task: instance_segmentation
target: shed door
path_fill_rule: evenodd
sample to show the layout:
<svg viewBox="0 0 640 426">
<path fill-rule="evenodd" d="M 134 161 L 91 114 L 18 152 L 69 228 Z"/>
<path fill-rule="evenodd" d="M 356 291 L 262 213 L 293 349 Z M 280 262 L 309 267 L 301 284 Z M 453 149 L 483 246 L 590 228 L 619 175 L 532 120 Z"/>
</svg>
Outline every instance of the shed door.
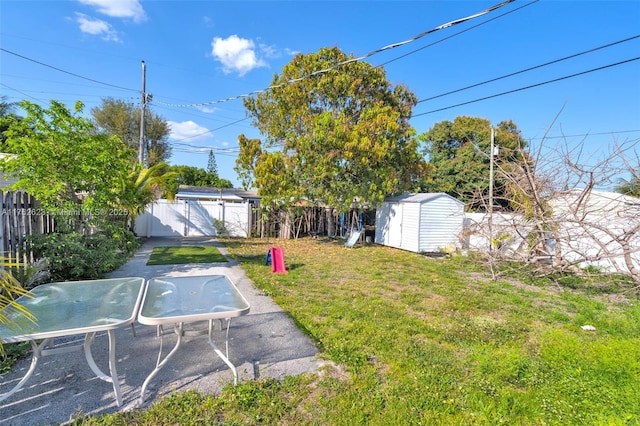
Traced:
<svg viewBox="0 0 640 426">
<path fill-rule="evenodd" d="M 387 244 L 392 247 L 400 248 L 402 244 L 403 204 L 399 203 L 390 203 L 389 216 L 388 220 L 389 226 L 387 236 Z"/>
</svg>

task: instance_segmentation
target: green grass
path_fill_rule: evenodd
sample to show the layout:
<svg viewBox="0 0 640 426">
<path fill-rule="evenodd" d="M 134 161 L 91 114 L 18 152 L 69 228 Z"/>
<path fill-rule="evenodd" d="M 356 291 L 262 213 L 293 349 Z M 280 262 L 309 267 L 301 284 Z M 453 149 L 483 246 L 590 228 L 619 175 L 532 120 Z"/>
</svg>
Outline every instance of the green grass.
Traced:
<svg viewBox="0 0 640 426">
<path fill-rule="evenodd" d="M 464 257 L 431 260 L 416 254 L 379 246 L 367 246 L 349 249 L 336 242 L 306 239 L 297 241 L 277 241 L 284 249 L 288 274 L 272 274 L 264 262 L 264 254 L 274 242 L 261 240 L 226 240 L 227 248 L 263 293 L 271 296 L 317 344 L 329 365 L 320 375 L 308 374 L 279 381 L 263 379 L 226 387 L 221 396 L 205 396 L 190 392 L 178 392 L 143 411 L 77 419 L 76 424 L 131 425 L 173 424 L 382 425 L 584 425 L 640 425 L 640 306 L 636 288 L 609 286 L 618 293 L 591 292 L 579 286 L 560 287 L 555 283 L 520 281 L 512 276 L 504 281 L 490 281 L 490 274 Z M 582 331 L 581 326 L 587 324 L 597 327 L 595 332 Z"/>
<path fill-rule="evenodd" d="M 222 255 L 216 247 L 212 246 L 171 246 L 169 247 L 155 247 L 150 256 L 147 265 L 161 265 L 176 264 L 199 263 L 212 263 L 227 262 L 226 257 Z"/>
</svg>

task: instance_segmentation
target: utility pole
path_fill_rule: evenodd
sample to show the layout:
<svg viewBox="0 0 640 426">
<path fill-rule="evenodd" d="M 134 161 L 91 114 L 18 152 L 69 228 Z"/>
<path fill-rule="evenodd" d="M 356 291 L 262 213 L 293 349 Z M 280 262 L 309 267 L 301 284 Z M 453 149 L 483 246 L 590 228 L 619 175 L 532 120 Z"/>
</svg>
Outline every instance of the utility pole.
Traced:
<svg viewBox="0 0 640 426">
<path fill-rule="evenodd" d="M 146 104 L 147 99 L 146 90 L 146 65 L 144 61 L 142 61 L 142 96 L 141 105 L 140 128 L 140 134 L 138 154 L 138 160 L 141 165 L 144 160 L 144 127 Z"/>
<path fill-rule="evenodd" d="M 493 209 L 494 205 L 493 201 L 494 167 L 494 156 L 498 154 L 498 147 L 495 146 L 495 134 L 493 126 L 491 126 L 490 149 L 490 165 L 489 196 L 488 216 L 489 238 L 489 248 L 490 252 L 494 249 L 493 239 Z"/>
</svg>

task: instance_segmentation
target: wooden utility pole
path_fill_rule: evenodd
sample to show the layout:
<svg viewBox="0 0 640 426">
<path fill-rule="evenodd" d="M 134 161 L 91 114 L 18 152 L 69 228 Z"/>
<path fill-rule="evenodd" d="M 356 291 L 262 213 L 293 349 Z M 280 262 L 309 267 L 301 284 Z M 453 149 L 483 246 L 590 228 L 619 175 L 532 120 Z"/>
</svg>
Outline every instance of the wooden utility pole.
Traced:
<svg viewBox="0 0 640 426">
<path fill-rule="evenodd" d="M 495 145 L 495 132 L 493 126 L 491 127 L 490 146 L 490 166 L 489 195 L 488 216 L 489 238 L 489 250 L 492 251 L 494 247 L 493 238 L 493 210 L 494 206 L 493 202 L 494 172 L 494 156 L 497 156 L 498 151 Z"/>
<path fill-rule="evenodd" d="M 146 65 L 144 61 L 142 61 L 142 96 L 141 105 L 140 128 L 140 134 L 138 154 L 138 161 L 142 164 L 144 160 L 144 127 L 146 104 L 147 99 L 146 90 Z"/>
</svg>

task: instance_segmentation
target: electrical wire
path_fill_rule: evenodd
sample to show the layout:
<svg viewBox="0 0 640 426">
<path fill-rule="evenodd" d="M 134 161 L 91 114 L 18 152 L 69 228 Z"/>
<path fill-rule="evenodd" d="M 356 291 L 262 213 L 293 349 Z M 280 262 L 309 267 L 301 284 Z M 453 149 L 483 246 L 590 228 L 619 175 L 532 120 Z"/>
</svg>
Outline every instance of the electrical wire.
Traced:
<svg viewBox="0 0 640 426">
<path fill-rule="evenodd" d="M 520 74 L 540 68 L 557 63 L 599 50 L 636 39 L 640 37 L 640 35 L 636 35 L 625 39 L 594 48 L 558 59 L 541 64 L 508 74 L 471 85 L 458 89 L 423 99 L 416 103 L 420 103 L 446 96 L 493 82 Z"/>
<path fill-rule="evenodd" d="M 531 5 L 538 2 L 540 0 L 534 0 L 529 3 L 523 5 L 519 7 L 496 16 L 489 19 L 481 23 L 477 24 L 453 34 L 431 43 L 414 50 L 382 63 L 376 66 L 376 68 L 381 67 L 393 62 L 411 55 L 427 48 L 438 44 L 457 36 L 491 22 L 501 18 L 509 14 L 513 13 Z"/>
<path fill-rule="evenodd" d="M 155 100 L 157 104 L 172 107 L 195 107 L 215 104 L 243 98 L 298 82 L 308 78 L 329 72 L 339 67 L 350 63 L 364 60 L 379 53 L 402 46 L 416 41 L 434 32 L 454 26 L 489 13 L 515 1 L 516 0 L 506 0 L 475 14 L 448 22 L 426 31 L 404 41 L 388 45 L 370 52 L 362 56 L 344 61 L 322 70 L 316 71 L 308 75 L 303 76 L 269 88 L 221 100 L 194 104 L 170 104 Z M 44 63 L 8 50 L 0 47 L 2 51 L 50 68 L 85 80 L 104 85 L 130 91 L 139 92 L 139 90 L 131 89 L 103 82 L 76 74 Z M 249 118 L 244 118 L 210 130 L 178 140 L 185 140 L 199 137 L 246 120 Z"/>
<path fill-rule="evenodd" d="M 7 89 L 12 90 L 36 101 L 42 101 L 24 92 L 9 86 L 3 83 L 0 83 L 0 85 L 6 87 Z"/>
<path fill-rule="evenodd" d="M 417 114 L 413 114 L 412 117 L 413 118 L 462 106 L 490 99 L 509 94 L 545 85 L 594 72 L 640 60 L 640 57 L 637 57 L 595 68 L 585 71 L 538 83 L 507 91 L 461 103 Z"/>
<path fill-rule="evenodd" d="M 176 141 L 182 141 L 202 136 L 227 127 L 240 123 L 240 122 L 248 120 L 248 117 L 245 117 L 245 118 L 237 120 L 233 122 L 229 123 L 226 124 L 213 129 L 208 130 L 204 132 L 179 139 L 176 139 Z"/>
<path fill-rule="evenodd" d="M 556 136 L 546 136 L 534 138 L 529 138 L 529 140 L 557 139 L 560 139 L 572 137 L 580 137 L 597 136 L 610 135 L 628 133 L 636 133 L 640 132 L 640 129 L 636 129 L 634 130 L 624 130 L 616 131 L 587 133 L 585 134 L 576 134 Z"/>
<path fill-rule="evenodd" d="M 409 44 L 437 31 L 451 27 L 487 14 L 505 6 L 510 3 L 516 0 L 506 0 L 502 2 L 472 15 L 454 20 L 440 25 L 401 42 L 393 43 L 358 57 L 349 59 L 338 63 L 330 67 L 320 70 L 311 73 L 264 89 L 255 91 L 240 95 L 218 100 L 198 103 L 184 104 L 172 104 L 156 101 L 156 103 L 167 106 L 191 108 L 196 107 L 217 104 L 245 98 L 302 81 L 309 78 L 329 72 L 342 66 L 350 63 L 357 62 L 367 59 L 379 53 Z"/>
<path fill-rule="evenodd" d="M 632 62 L 640 59 L 640 57 L 637 57 L 581 72 L 569 75 L 523 87 L 503 92 L 473 100 L 417 114 L 413 114 L 411 118 L 417 117 L 477 102 L 525 90 L 560 81 L 617 66 Z M 179 140 L 185 140 L 207 134 L 212 132 L 238 123 L 246 120 L 249 118 L 244 118 L 239 120 L 205 132 L 185 138 Z M 635 36 L 630 38 L 617 42 L 564 58 L 571 58 L 579 55 L 634 39 L 640 36 Z M 436 98 L 435 97 L 419 100 L 418 103 Z M 523 71 L 522 72 L 538 68 L 544 65 L 533 67 Z M 447 93 L 448 94 L 458 92 L 467 88 L 465 88 Z M 548 62 L 546 65 L 560 61 L 559 60 Z M 473 87 L 485 83 L 480 83 L 469 87 Z M 521 72 L 509 74 L 508 76 L 517 74 Z M 629 131 L 620 131 L 623 132 L 635 132 L 633 130 Z M 444 94 L 436 97 L 444 96 Z M 495 81 L 495 79 L 489 81 Z"/>
<path fill-rule="evenodd" d="M 507 91 L 465 102 L 417 114 L 413 114 L 411 118 L 413 118 L 473 103 L 533 88 L 579 76 L 632 62 L 640 59 L 640 57 L 634 58 L 600 67 L 577 73 L 523 87 Z M 640 36 L 635 36 L 616 42 L 573 55 L 524 70 L 509 74 L 505 76 L 490 80 L 440 95 L 433 97 L 420 100 L 416 103 L 419 103 L 437 98 L 449 94 L 458 92 L 469 88 L 474 87 L 490 82 L 535 69 L 554 63 L 607 47 L 611 46 L 640 37 Z M 249 118 L 244 118 L 212 130 L 188 137 L 179 140 L 184 140 L 204 135 L 228 126 L 247 120 Z"/>
<path fill-rule="evenodd" d="M 93 79 L 79 75 L 42 62 L 36 60 L 19 54 L 6 49 L 0 47 L 0 51 L 3 51 L 7 53 L 18 57 L 35 63 L 55 70 L 78 78 L 96 83 L 107 86 L 123 90 L 136 92 L 140 92 L 140 90 L 132 89 L 123 87 Z"/>
</svg>

